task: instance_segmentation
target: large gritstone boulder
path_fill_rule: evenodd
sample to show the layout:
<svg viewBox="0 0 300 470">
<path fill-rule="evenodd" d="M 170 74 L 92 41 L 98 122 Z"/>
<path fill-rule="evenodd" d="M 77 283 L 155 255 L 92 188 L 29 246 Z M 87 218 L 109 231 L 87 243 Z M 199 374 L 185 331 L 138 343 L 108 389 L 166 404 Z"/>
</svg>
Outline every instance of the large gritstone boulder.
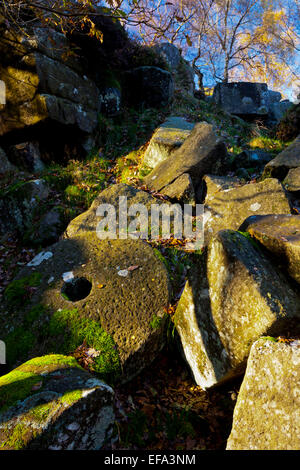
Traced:
<svg viewBox="0 0 300 470">
<path fill-rule="evenodd" d="M 272 253 L 277 256 L 287 269 L 291 277 L 292 277 L 300 284 L 300 219 L 298 215 L 266 215 L 264 216 L 253 216 L 248 218 L 243 224 L 241 229 L 249 232 L 251 236 L 257 240 L 263 245 Z"/>
<path fill-rule="evenodd" d="M 246 373 L 238 397 L 234 413 L 232 430 L 227 443 L 227 450 L 300 450 L 300 395 L 299 391 L 300 373 L 300 341 L 296 340 L 285 342 L 278 342 L 273 338 L 262 338 L 253 344 L 247 366 Z"/>
<path fill-rule="evenodd" d="M 244 371 L 252 343 L 263 335 L 279 335 L 289 331 L 299 331 L 300 307 L 300 299 L 281 272 L 242 234 L 229 230 L 220 231 L 210 243 L 207 254 L 201 256 L 198 263 L 190 273 L 186 285 L 175 314 L 175 325 L 180 337 L 181 347 L 185 358 L 191 369 L 197 384 L 206 389 L 238 375 Z"/>
<path fill-rule="evenodd" d="M 209 175 L 205 175 L 204 179 L 207 189 L 207 195 L 205 201 L 204 212 L 205 226 L 205 243 L 208 243 L 212 236 L 222 229 L 232 229 L 237 230 L 247 217 L 258 214 L 262 215 L 267 214 L 290 214 L 290 207 L 288 198 L 282 186 L 277 179 L 267 179 L 259 183 L 242 185 L 238 179 L 231 179 Z"/>
<path fill-rule="evenodd" d="M 155 167 L 153 171 L 144 179 L 145 183 L 149 188 L 160 191 L 173 182 L 185 173 L 187 173 L 191 176 L 193 183 L 199 183 L 204 175 L 209 172 L 220 172 L 226 160 L 226 148 L 223 142 L 217 138 L 213 131 L 213 126 L 205 122 L 197 123 L 189 136 L 178 150 L 174 151 L 168 158 Z"/>
<path fill-rule="evenodd" d="M 220 106 L 229 113 L 244 117 L 246 116 L 250 117 L 265 116 L 268 114 L 269 110 L 268 106 L 269 102 L 268 89 L 267 84 L 263 83 L 239 82 L 233 82 L 231 83 L 218 83 L 214 89 L 213 98 L 214 102 Z"/>
<path fill-rule="evenodd" d="M 184 141 L 190 134 L 195 124 L 191 123 L 180 117 L 171 116 L 154 132 L 143 158 L 143 165 L 152 169 L 164 160 L 168 158 L 172 152 L 180 147 Z"/>
<path fill-rule="evenodd" d="M 50 355 L 42 357 L 37 357 L 23 364 L 6 375 L 0 378 L 0 450 L 98 450 L 102 448 L 106 441 L 111 436 L 114 419 L 113 403 L 114 393 L 110 387 L 90 374 L 79 366 L 74 358 L 61 355 Z"/>
</svg>

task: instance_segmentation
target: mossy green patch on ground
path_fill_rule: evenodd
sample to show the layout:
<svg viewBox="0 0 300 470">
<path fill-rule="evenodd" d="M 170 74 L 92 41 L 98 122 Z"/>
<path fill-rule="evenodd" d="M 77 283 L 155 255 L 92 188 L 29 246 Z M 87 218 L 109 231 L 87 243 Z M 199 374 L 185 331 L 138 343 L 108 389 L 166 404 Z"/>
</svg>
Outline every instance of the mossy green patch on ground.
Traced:
<svg viewBox="0 0 300 470">
<path fill-rule="evenodd" d="M 28 276 L 11 282 L 6 289 L 4 293 L 4 297 L 5 299 L 11 307 L 18 307 L 23 305 L 30 297 L 32 292 L 31 288 L 38 287 L 41 281 L 41 273 L 35 272 Z"/>
<path fill-rule="evenodd" d="M 120 361 L 116 345 L 112 337 L 95 321 L 85 318 L 80 318 L 77 309 L 69 310 L 65 309 L 60 311 L 55 312 L 51 318 L 46 332 L 47 336 L 54 337 L 56 342 L 57 337 L 64 337 L 63 342 L 59 348 L 61 353 L 70 353 L 76 350 L 77 347 L 84 343 L 89 347 L 94 349 L 100 354 L 94 358 L 94 363 L 92 369 L 101 376 L 104 380 L 113 381 L 118 377 L 121 371 Z"/>
</svg>

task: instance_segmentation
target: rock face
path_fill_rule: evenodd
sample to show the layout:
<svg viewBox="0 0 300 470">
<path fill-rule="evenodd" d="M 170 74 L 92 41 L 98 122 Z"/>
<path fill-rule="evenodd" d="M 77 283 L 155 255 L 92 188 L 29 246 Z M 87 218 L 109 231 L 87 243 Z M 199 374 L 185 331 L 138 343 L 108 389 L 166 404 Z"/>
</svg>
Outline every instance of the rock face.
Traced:
<svg viewBox="0 0 300 470">
<path fill-rule="evenodd" d="M 300 284 L 300 223 L 299 216 L 295 215 L 267 215 L 265 216 L 256 216 L 250 217 L 242 224 L 242 229 L 247 231 L 271 252 L 275 254 L 278 258 L 282 260 L 291 276 Z"/>
<path fill-rule="evenodd" d="M 243 185 L 237 180 L 230 183 L 227 178 L 218 177 L 206 175 L 204 179 L 207 187 L 207 193 L 204 210 L 205 210 L 205 243 L 208 243 L 212 236 L 220 230 L 229 228 L 237 230 L 246 218 L 252 215 L 261 214 L 290 214 L 290 207 L 288 199 L 281 184 L 275 179 L 267 179 L 259 183 Z"/>
<path fill-rule="evenodd" d="M 215 136 L 212 125 L 203 122 L 195 125 L 190 135 L 178 150 L 174 151 L 171 156 L 159 164 L 144 180 L 146 185 L 150 188 L 159 191 L 172 183 L 179 177 L 185 173 L 189 174 L 195 183 L 199 182 L 206 172 L 220 171 L 226 160 L 226 148 L 223 142 Z"/>
<path fill-rule="evenodd" d="M 94 82 L 84 75 L 84 71 L 75 60 L 63 61 L 63 55 L 71 46 L 62 34 L 54 31 L 49 32 L 51 37 L 47 38 L 47 32 L 41 28 L 35 28 L 30 38 L 13 36 L 8 30 L 4 30 L 3 36 L 1 41 L 4 55 L 1 64 L 0 70 L 2 80 L 6 83 L 7 101 L 1 113 L 0 122 L 0 136 L 11 131 L 24 128 L 45 120 L 50 119 L 61 124 L 70 125 L 85 133 L 91 133 L 97 126 L 97 113 L 101 107 L 100 94 Z"/>
<path fill-rule="evenodd" d="M 108 385 L 92 376 L 78 365 L 74 358 L 60 355 L 51 355 L 32 359 L 6 375 L 0 378 L 0 450 L 98 450 L 102 448 L 106 440 L 111 436 L 114 419 L 113 403 L 114 392 Z"/>
<path fill-rule="evenodd" d="M 171 69 L 176 69 L 179 65 L 181 59 L 181 55 L 177 47 L 174 45 L 170 43 L 158 43 L 153 46 L 153 49 L 163 56 L 163 57 Z"/>
<path fill-rule="evenodd" d="M 289 146 L 266 165 L 264 171 L 263 176 L 268 177 L 272 176 L 281 179 L 285 177 L 290 169 L 296 168 L 300 167 L 300 133 L 297 138 Z"/>
<path fill-rule="evenodd" d="M 164 344 L 165 309 L 169 302 L 169 283 L 168 274 L 164 264 L 149 245 L 139 240 L 99 240 L 95 232 L 84 232 L 76 237 L 60 241 L 40 254 L 19 272 L 18 276 L 7 288 L 4 295 L 6 301 L 3 307 L 1 335 L 7 346 L 8 364 L 14 364 L 17 359 L 27 360 L 34 354 L 43 355 L 52 352 L 66 355 L 85 343 L 98 352 L 91 366 L 104 379 L 112 381 L 126 381 L 137 374 L 154 359 Z M 17 308 L 24 295 L 27 300 L 21 310 Z M 23 346 L 20 352 L 16 346 L 20 335 Z"/>
<path fill-rule="evenodd" d="M 287 191 L 291 192 L 296 193 L 300 192 L 300 167 L 297 168 L 289 170 L 288 174 L 283 182 L 283 184 Z"/>
<path fill-rule="evenodd" d="M 252 343 L 263 335 L 279 335 L 298 325 L 300 316 L 300 300 L 281 273 L 275 269 L 260 251 L 242 234 L 229 230 L 220 231 L 210 243 L 207 254 L 200 258 L 197 267 L 189 273 L 187 282 L 175 315 L 175 325 L 180 337 L 183 353 L 191 369 L 197 384 L 204 388 L 208 388 L 243 372 Z"/>
<path fill-rule="evenodd" d="M 195 81 L 194 79 L 195 75 L 193 69 L 187 61 L 183 59 L 180 52 L 177 47 L 172 44 L 168 43 L 160 43 L 154 45 L 153 49 L 161 55 L 168 65 L 174 79 L 175 85 L 175 90 L 180 89 L 181 93 L 184 89 L 189 94 L 193 96 L 195 91 Z"/>
<path fill-rule="evenodd" d="M 227 450 L 300 450 L 300 422 L 299 415 L 300 399 L 299 392 L 300 370 L 300 344 L 299 339 L 289 343 L 275 342 L 267 338 L 262 338 L 253 344 L 247 366 L 246 373 L 238 397 L 234 413 L 232 430 L 227 443 Z"/>
<path fill-rule="evenodd" d="M 213 98 L 214 102 L 219 105 L 228 112 L 240 116 L 250 115 L 257 116 L 261 115 L 263 116 L 268 114 L 268 106 L 269 102 L 267 85 L 263 83 L 237 82 L 230 83 L 218 83 L 214 89 Z"/>
<path fill-rule="evenodd" d="M 172 77 L 169 72 L 158 67 L 150 66 L 141 66 L 143 67 L 138 67 L 126 73 L 124 79 L 124 94 L 129 102 L 136 106 L 143 105 L 147 107 L 160 108 L 169 104 L 173 96 L 174 86 Z"/>
<path fill-rule="evenodd" d="M 154 132 L 143 158 L 143 165 L 152 169 L 170 156 L 172 152 L 180 147 L 184 141 L 190 134 L 195 124 L 191 123 L 180 117 L 171 116 Z"/>
<path fill-rule="evenodd" d="M 0 233 L 4 233 L 7 231 L 17 230 L 22 232 L 31 227 L 35 209 L 39 206 L 40 202 L 46 199 L 49 194 L 49 188 L 46 182 L 40 178 L 32 181 L 17 183 L 0 198 L 0 210 L 1 222 Z"/>
<path fill-rule="evenodd" d="M 3 174 L 14 171 L 15 169 L 15 168 L 8 159 L 6 154 L 2 148 L 0 146 L 0 174 Z"/>
</svg>

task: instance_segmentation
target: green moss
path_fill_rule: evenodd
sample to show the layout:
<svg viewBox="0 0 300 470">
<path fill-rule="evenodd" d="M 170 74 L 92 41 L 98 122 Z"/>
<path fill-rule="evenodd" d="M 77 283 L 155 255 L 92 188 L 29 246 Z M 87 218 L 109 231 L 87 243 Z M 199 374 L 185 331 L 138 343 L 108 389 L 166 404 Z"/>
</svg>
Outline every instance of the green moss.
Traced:
<svg viewBox="0 0 300 470">
<path fill-rule="evenodd" d="M 6 336 L 5 341 L 6 346 L 7 362 L 10 364 L 14 364 L 17 360 L 21 360 L 25 358 L 26 354 L 33 348 L 36 343 L 36 335 L 32 332 L 27 330 L 22 326 L 18 327 Z"/>
<path fill-rule="evenodd" d="M 40 317 L 44 314 L 45 314 L 46 310 L 45 306 L 39 304 L 35 306 L 28 312 L 27 311 L 24 321 L 24 325 L 25 327 L 29 327 Z"/>
<path fill-rule="evenodd" d="M 36 272 L 28 276 L 21 279 L 12 281 L 6 289 L 4 293 L 4 297 L 11 307 L 18 307 L 23 305 L 30 297 L 32 292 L 30 288 L 38 287 L 41 281 L 41 273 Z"/>
<path fill-rule="evenodd" d="M 156 330 L 160 328 L 164 320 L 164 317 L 158 317 L 157 315 L 153 315 L 150 322 L 150 325 L 153 330 Z"/>
<path fill-rule="evenodd" d="M 63 338 L 59 352 L 64 353 L 69 353 L 73 351 L 84 342 L 88 346 L 100 352 L 99 356 L 94 358 L 94 363 L 93 368 L 104 380 L 113 381 L 118 377 L 121 371 L 119 357 L 116 345 L 112 337 L 95 321 L 85 318 L 80 318 L 77 309 L 69 310 L 64 310 L 55 312 L 52 317 L 49 324 L 47 334 L 55 339 L 56 349 L 57 347 L 57 337 Z"/>
<path fill-rule="evenodd" d="M 59 370 L 69 368 L 81 368 L 73 357 L 67 357 L 63 355 L 46 355 L 48 356 L 38 357 L 28 361 L 4 376 L 0 377 L 0 413 L 6 410 L 18 402 L 37 392 L 32 390 L 33 386 L 42 381 L 45 382 L 45 377 L 41 376 L 45 371 L 49 373 Z M 37 391 L 41 391 L 41 386 Z"/>
<path fill-rule="evenodd" d="M 255 248 L 259 249 L 259 245 L 258 244 L 253 238 L 249 232 L 245 232 L 239 231 L 237 232 L 242 235 L 250 241 Z"/>
<path fill-rule="evenodd" d="M 60 400 L 64 405 L 70 405 L 79 400 L 82 396 L 82 391 L 80 390 L 73 390 L 75 391 L 68 392 L 63 395 Z"/>
</svg>

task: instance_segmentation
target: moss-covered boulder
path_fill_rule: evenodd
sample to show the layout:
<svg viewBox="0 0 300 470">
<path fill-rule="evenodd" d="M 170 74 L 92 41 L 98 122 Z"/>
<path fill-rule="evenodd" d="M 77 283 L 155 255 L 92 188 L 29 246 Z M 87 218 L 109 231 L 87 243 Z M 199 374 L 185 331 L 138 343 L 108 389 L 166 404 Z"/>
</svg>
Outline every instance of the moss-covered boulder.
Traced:
<svg viewBox="0 0 300 470">
<path fill-rule="evenodd" d="M 227 450 L 300 450 L 300 422 L 299 415 L 300 399 L 299 392 L 300 370 L 300 341 L 296 340 L 288 342 L 279 342 L 272 338 L 262 338 L 253 344 L 248 361 L 246 372 L 238 397 L 234 413 L 232 430 L 227 443 Z"/>
<path fill-rule="evenodd" d="M 172 152 L 180 147 L 184 141 L 190 134 L 194 126 L 194 124 L 187 121 L 183 118 L 174 116 L 171 116 L 154 132 L 143 158 L 142 165 L 152 169 L 169 157 Z"/>
<path fill-rule="evenodd" d="M 184 142 L 180 148 L 175 151 L 165 160 L 155 167 L 153 171 L 144 179 L 145 183 L 148 187 L 157 191 L 161 190 L 185 173 L 189 174 L 195 184 L 207 173 L 211 172 L 219 174 L 226 160 L 226 148 L 223 142 L 217 138 L 213 131 L 213 126 L 204 122 L 196 124 L 190 135 Z"/>
<path fill-rule="evenodd" d="M 275 177 L 281 180 L 285 178 L 290 169 L 296 168 L 300 167 L 300 134 L 285 150 L 284 150 L 266 165 L 263 173 L 263 177 Z"/>
<path fill-rule="evenodd" d="M 289 171 L 286 177 L 283 182 L 283 184 L 287 191 L 294 193 L 300 193 L 300 167 L 299 167 L 289 170 Z"/>
<path fill-rule="evenodd" d="M 190 272 L 186 285 L 175 314 L 175 325 L 180 337 L 183 353 L 191 369 L 197 384 L 204 388 L 209 388 L 243 372 L 252 343 L 262 335 L 278 335 L 297 327 L 299 331 L 300 307 L 300 298 L 289 285 L 287 280 L 270 262 L 250 240 L 242 234 L 231 230 L 223 230 L 210 242 L 207 252 L 199 258 L 198 265 Z"/>
<path fill-rule="evenodd" d="M 208 243 L 212 236 L 222 229 L 230 229 L 237 230 L 244 220 L 251 215 L 262 214 L 290 214 L 291 211 L 288 198 L 281 184 L 277 179 L 267 179 L 259 183 L 242 185 L 238 180 L 216 177 L 208 174 L 204 179 L 207 189 L 204 211 L 205 225 L 205 243 Z"/>
<path fill-rule="evenodd" d="M 249 217 L 242 225 L 241 230 L 245 230 L 271 252 L 275 254 L 278 258 L 278 261 L 282 262 L 292 277 L 300 284 L 300 218 L 296 215 L 267 215 L 265 216 L 257 216 Z"/>
<path fill-rule="evenodd" d="M 23 364 L 6 375 L 0 378 L 0 450 L 98 450 L 102 448 L 106 440 L 111 436 L 114 419 L 113 403 L 114 393 L 110 387 L 96 378 L 80 367 L 74 358 L 61 355 L 50 355 L 42 357 L 37 357 Z"/>
<path fill-rule="evenodd" d="M 18 276 L 7 288 L 4 294 L 5 301 L 1 306 L 2 322 L 0 336 L 6 343 L 8 363 L 12 365 L 34 356 L 55 353 L 67 354 L 76 350 L 79 346 L 91 348 L 96 352 L 89 362 L 90 368 L 99 374 L 102 378 L 111 382 L 128 380 L 150 364 L 164 345 L 165 310 L 169 302 L 169 281 L 166 267 L 149 245 L 139 240 L 99 240 L 95 232 L 84 232 L 79 236 L 61 241 L 41 253 L 19 272 Z"/>
</svg>

